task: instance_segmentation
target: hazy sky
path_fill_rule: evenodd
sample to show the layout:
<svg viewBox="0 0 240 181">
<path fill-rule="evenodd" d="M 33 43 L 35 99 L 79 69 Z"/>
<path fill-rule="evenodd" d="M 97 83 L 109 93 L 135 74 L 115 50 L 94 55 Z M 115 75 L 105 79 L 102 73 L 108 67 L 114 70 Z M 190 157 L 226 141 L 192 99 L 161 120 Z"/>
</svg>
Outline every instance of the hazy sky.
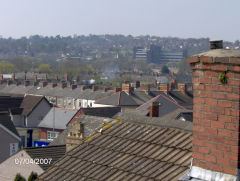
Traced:
<svg viewBox="0 0 240 181">
<path fill-rule="evenodd" d="M 4 37 L 16 37 L 27 36 L 37 34 L 44 35 L 57 35 L 59 34 L 63 36 L 76 34 L 80 35 L 97 34 L 152 35 L 155 35 L 164 37 L 168 36 L 186 38 L 195 38 L 208 37 L 212 39 L 220 39 L 232 41 L 240 40 L 240 0 L 0 0 L 0 34 Z"/>
</svg>

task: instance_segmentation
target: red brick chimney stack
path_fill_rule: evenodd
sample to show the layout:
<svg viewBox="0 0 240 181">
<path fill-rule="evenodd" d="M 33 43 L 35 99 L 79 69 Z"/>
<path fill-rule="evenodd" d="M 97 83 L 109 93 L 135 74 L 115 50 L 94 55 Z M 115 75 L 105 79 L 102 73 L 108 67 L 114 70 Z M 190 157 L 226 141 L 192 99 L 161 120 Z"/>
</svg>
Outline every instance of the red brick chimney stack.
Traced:
<svg viewBox="0 0 240 181">
<path fill-rule="evenodd" d="M 158 85 L 158 88 L 159 90 L 164 92 L 167 93 L 169 92 L 169 84 L 165 84 L 161 83 Z"/>
<path fill-rule="evenodd" d="M 240 156 L 240 126 L 239 122 L 240 102 L 240 51 L 236 50 L 229 50 L 217 49 L 223 46 L 218 41 L 216 42 L 211 42 L 211 50 L 192 57 L 188 58 L 188 62 L 189 62 L 193 71 L 194 106 L 193 135 L 193 166 L 190 172 L 190 177 L 206 180 L 230 180 L 229 178 L 235 180 L 239 180 Z"/>
<path fill-rule="evenodd" d="M 151 92 L 150 91 L 150 85 L 148 84 L 142 84 L 141 87 L 141 91 L 145 91 L 147 93 Z"/>
<path fill-rule="evenodd" d="M 15 79 L 15 73 L 12 73 L 11 78 L 14 82 Z"/>
<path fill-rule="evenodd" d="M 98 90 L 98 86 L 97 85 L 93 85 L 92 88 L 92 90 L 93 92 Z"/>
<path fill-rule="evenodd" d="M 149 116 L 152 117 L 158 117 L 159 115 L 159 102 L 152 102 L 152 103 L 150 107 L 150 111 Z"/>
<path fill-rule="evenodd" d="M 126 93 L 130 94 L 134 91 L 133 87 L 131 87 L 130 83 L 123 83 L 122 86 L 122 91 L 126 92 Z"/>
<path fill-rule="evenodd" d="M 187 91 L 187 88 L 185 83 L 178 83 L 177 86 L 178 86 L 178 90 L 184 93 Z"/>
</svg>

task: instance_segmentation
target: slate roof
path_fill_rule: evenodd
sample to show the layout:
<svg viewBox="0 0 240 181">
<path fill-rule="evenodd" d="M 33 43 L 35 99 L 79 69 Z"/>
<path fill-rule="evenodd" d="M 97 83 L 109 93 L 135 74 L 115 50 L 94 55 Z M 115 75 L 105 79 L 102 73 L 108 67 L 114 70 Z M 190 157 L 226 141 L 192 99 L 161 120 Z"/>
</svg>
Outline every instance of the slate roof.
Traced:
<svg viewBox="0 0 240 181">
<path fill-rule="evenodd" d="M 22 94 L 22 95 L 26 94 L 35 95 L 39 95 L 55 97 L 70 97 L 78 99 L 96 100 L 109 95 L 113 94 L 113 90 L 106 91 L 108 92 L 103 92 L 103 90 L 92 91 L 91 89 L 87 89 L 83 90 L 80 86 L 72 90 L 69 86 L 62 89 L 59 85 L 53 88 L 52 88 L 50 84 L 49 84 L 45 87 L 29 85 L 30 86 L 19 85 L 13 84 L 9 85 L 5 84 L 1 84 L 0 87 L 0 94 L 10 94 L 8 93 L 15 94 Z"/>
<path fill-rule="evenodd" d="M 0 93 L 15 94 L 21 94 L 23 95 L 33 88 L 35 86 L 30 86 L 18 85 L 18 86 L 15 84 L 7 85 L 5 84 L 4 83 L 0 89 Z"/>
<path fill-rule="evenodd" d="M 50 163 L 51 164 L 39 164 L 40 167 L 44 170 L 48 169 L 50 167 L 59 159 L 65 155 L 66 149 L 66 145 L 60 145 L 56 146 L 46 146 L 44 147 L 28 148 L 23 149 L 28 153 L 31 158 L 36 159 L 52 159 Z"/>
<path fill-rule="evenodd" d="M 168 97 L 168 98 L 173 100 L 179 104 L 187 109 L 192 109 L 193 105 L 193 97 L 192 92 L 189 92 L 183 93 L 180 91 L 168 91 L 170 92 L 166 95 L 163 91 L 155 90 L 150 91 L 149 94 L 146 94 L 145 91 L 141 91 L 137 89 L 131 94 L 130 95 L 123 91 L 115 93 L 109 96 L 107 96 L 95 101 L 96 104 L 112 105 L 117 106 L 136 106 L 136 107 L 141 105 L 155 97 L 159 95 L 162 95 Z"/>
<path fill-rule="evenodd" d="M 0 124 L 1 124 L 6 128 L 16 135 L 17 136 L 19 137 L 19 135 L 14 125 L 8 112 L 0 112 Z"/>
<path fill-rule="evenodd" d="M 22 115 L 28 116 L 35 108 L 40 102 L 44 99 L 48 102 L 44 97 L 44 96 L 27 95 L 26 95 L 23 100 L 23 101 L 20 106 L 20 108 L 24 108 L 23 109 Z"/>
<path fill-rule="evenodd" d="M 97 133 L 88 138 L 86 142 L 82 143 L 67 153 L 50 168 L 39 176 L 39 180 L 47 181 L 48 180 L 69 180 L 73 181 L 86 180 L 112 180 L 116 181 L 121 180 L 139 180 L 163 180 L 167 181 L 174 180 L 178 180 L 189 168 L 191 162 L 192 136 L 192 132 L 172 128 L 149 126 L 115 120 L 105 124 L 101 128 L 101 133 Z"/>
<path fill-rule="evenodd" d="M 110 95 L 114 92 L 112 91 L 103 92 L 102 90 L 92 91 L 91 89 L 87 89 L 83 90 L 79 86 L 76 88 L 72 90 L 70 87 L 65 87 L 64 89 L 59 86 L 53 88 L 49 85 L 45 87 L 37 86 L 34 87 L 26 93 L 30 94 L 41 95 L 55 97 L 70 97 L 78 99 L 83 99 L 94 100 L 99 99 L 105 96 Z"/>
<path fill-rule="evenodd" d="M 81 111 L 85 114 L 83 115 L 86 115 L 101 117 L 108 117 L 110 118 L 117 114 L 117 113 L 121 111 L 121 107 L 93 107 L 89 108 L 80 108 L 79 111 Z"/>
<path fill-rule="evenodd" d="M 120 92 L 118 92 L 106 97 L 100 99 L 96 101 L 95 100 L 95 104 L 113 105 L 116 106 L 138 106 L 142 104 L 152 98 L 154 97 L 150 94 L 147 94 L 143 91 L 135 91 L 131 94 L 127 94 L 126 92 L 122 91 Z"/>
<path fill-rule="evenodd" d="M 181 109 L 177 109 L 161 117 L 149 117 L 145 115 L 147 115 L 149 111 L 147 109 L 146 111 L 142 110 L 138 110 L 132 109 L 134 110 L 127 109 L 123 109 L 122 112 L 120 112 L 113 117 L 113 118 L 122 120 L 123 121 L 131 122 L 146 125 L 151 125 L 164 127 L 168 127 L 180 129 L 190 131 L 192 131 L 192 126 L 193 126 L 192 122 L 186 121 L 177 120 L 176 118 L 180 113 L 185 112 L 190 112 L 187 110 L 188 111 Z"/>
<path fill-rule="evenodd" d="M 38 127 L 45 128 L 49 128 L 62 129 L 62 130 L 66 129 L 66 125 L 72 118 L 75 114 L 76 114 L 77 110 L 73 110 L 58 108 L 51 108 L 49 112 L 47 114 L 39 124 Z"/>
<path fill-rule="evenodd" d="M 99 117 L 86 115 L 80 115 L 78 118 L 78 122 L 82 123 L 84 127 L 84 131 L 83 135 L 85 139 L 86 138 L 90 136 L 94 133 L 95 133 L 97 129 L 105 123 L 110 121 L 113 119 L 103 117 Z M 68 130 L 71 130 L 71 125 L 67 125 L 69 126 L 61 133 L 60 133 L 58 137 L 53 140 L 50 144 L 51 145 L 59 145 L 66 144 L 66 138 Z"/>
<path fill-rule="evenodd" d="M 23 100 L 23 96 L 19 96 L 15 97 L 11 95 L 5 96 L 7 95 L 3 96 L 2 95 L 1 93 L 0 96 L 1 94 L 0 99 L 0 109 L 4 109 L 6 110 L 15 108 L 19 108 Z"/>
<path fill-rule="evenodd" d="M 186 108 L 180 105 L 177 101 L 167 94 L 159 94 L 159 95 L 148 101 L 142 105 L 135 109 L 140 110 L 149 110 L 151 107 L 152 102 L 158 102 L 159 104 L 159 114 L 158 112 L 159 117 L 162 117 L 178 109 L 186 110 Z"/>
</svg>

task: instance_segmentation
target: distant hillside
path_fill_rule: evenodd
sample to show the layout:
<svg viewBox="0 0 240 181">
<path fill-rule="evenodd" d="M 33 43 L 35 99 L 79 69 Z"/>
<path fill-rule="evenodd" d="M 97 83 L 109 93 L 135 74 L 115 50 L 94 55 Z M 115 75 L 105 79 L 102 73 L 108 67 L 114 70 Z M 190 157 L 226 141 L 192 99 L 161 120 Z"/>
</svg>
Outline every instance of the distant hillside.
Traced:
<svg viewBox="0 0 240 181">
<path fill-rule="evenodd" d="M 187 57 L 188 56 L 201 52 L 205 51 L 209 49 L 209 38 L 194 39 L 192 38 L 186 39 L 167 37 L 167 38 L 152 36 L 138 36 L 138 37 L 118 35 L 97 35 L 66 37 L 59 36 L 51 37 L 44 37 L 39 35 L 35 35 L 28 38 L 24 37 L 19 39 L 5 38 L 0 38 L 0 59 L 10 59 L 14 57 L 24 56 L 31 57 L 40 58 L 46 60 L 49 64 L 49 61 L 63 61 L 67 59 L 87 60 L 88 61 L 94 60 L 114 58 L 121 59 L 125 59 L 133 56 L 133 50 L 135 46 L 147 47 L 149 48 L 152 44 L 160 46 L 162 50 L 171 51 L 183 51 Z M 225 42 L 225 46 L 234 47 L 240 47 L 239 41 L 235 42 Z"/>
</svg>

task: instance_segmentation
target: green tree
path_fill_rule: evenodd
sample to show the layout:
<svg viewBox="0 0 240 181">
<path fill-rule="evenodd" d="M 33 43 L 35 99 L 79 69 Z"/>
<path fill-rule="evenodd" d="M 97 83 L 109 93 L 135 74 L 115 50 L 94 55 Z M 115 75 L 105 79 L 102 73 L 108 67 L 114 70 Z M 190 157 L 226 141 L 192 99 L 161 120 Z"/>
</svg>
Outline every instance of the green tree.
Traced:
<svg viewBox="0 0 240 181">
<path fill-rule="evenodd" d="M 33 181 L 37 180 L 38 174 L 34 172 L 31 172 L 31 173 L 28 178 L 28 181 Z"/>
<path fill-rule="evenodd" d="M 167 66 L 165 65 L 164 65 L 161 70 L 162 73 L 167 74 L 170 72 Z"/>
<path fill-rule="evenodd" d="M 18 173 L 15 177 L 14 181 L 26 181 L 26 180 L 22 175 Z"/>
<path fill-rule="evenodd" d="M 11 73 L 16 72 L 16 67 L 12 64 L 5 61 L 1 61 L 0 64 L 0 73 Z"/>
<path fill-rule="evenodd" d="M 49 64 L 41 64 L 40 66 L 39 64 L 38 71 L 44 73 L 49 73 L 51 71 L 50 66 Z"/>
</svg>

